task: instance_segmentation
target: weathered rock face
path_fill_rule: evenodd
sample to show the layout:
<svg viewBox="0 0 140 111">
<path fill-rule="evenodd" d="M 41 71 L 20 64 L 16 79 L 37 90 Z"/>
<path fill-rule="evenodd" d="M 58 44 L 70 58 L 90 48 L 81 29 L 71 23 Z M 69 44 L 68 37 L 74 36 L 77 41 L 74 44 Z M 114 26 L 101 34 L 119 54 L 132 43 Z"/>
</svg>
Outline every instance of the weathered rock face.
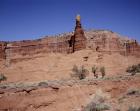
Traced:
<svg viewBox="0 0 140 111">
<path fill-rule="evenodd" d="M 26 41 L 12 42 L 10 43 L 12 47 L 10 47 L 13 53 L 19 53 L 21 55 L 29 55 L 41 53 L 59 52 L 64 53 L 68 53 L 69 49 L 69 46 L 68 41 L 70 37 L 68 36 L 64 36 L 66 37 L 59 37 L 61 38 L 55 37 L 49 37 L 37 40 L 30 41 Z"/>
<path fill-rule="evenodd" d="M 77 15 L 76 19 L 76 23 L 74 35 L 71 37 L 70 44 L 72 47 L 72 52 L 86 48 L 86 38 L 84 34 L 84 32 L 81 25 L 80 19 L 80 15 Z"/>
<path fill-rule="evenodd" d="M 87 48 L 92 49 L 94 51 L 99 51 L 107 53 L 119 53 L 123 55 L 133 55 L 140 56 L 140 46 L 136 40 L 132 40 L 127 38 L 124 38 L 119 35 L 118 34 L 111 31 L 103 30 L 90 30 L 92 31 L 87 31 L 86 30 L 85 35 L 87 38 Z"/>
<path fill-rule="evenodd" d="M 6 42 L 0 42 L 0 59 L 5 59 L 5 54 Z"/>
<path fill-rule="evenodd" d="M 102 30 L 98 30 L 86 31 L 84 32 L 81 25 L 80 17 L 79 14 L 76 18 L 76 24 L 74 33 L 65 34 L 53 37 L 45 37 L 41 39 L 33 40 L 20 41 L 10 42 L 0 42 L 0 58 L 1 60 L 5 60 L 9 63 L 11 61 L 15 61 L 15 60 L 20 58 L 23 59 L 30 58 L 34 55 L 42 53 L 52 53 L 50 52 L 59 53 L 72 53 L 79 50 L 84 49 L 86 48 L 91 49 L 94 51 L 98 51 L 108 53 L 119 53 L 123 55 L 136 55 L 140 57 L 140 46 L 137 42 L 136 40 L 131 40 L 122 38 L 121 36 L 116 33 L 110 31 Z"/>
<path fill-rule="evenodd" d="M 133 41 L 128 41 L 125 43 L 126 51 L 128 54 L 137 55 L 139 55 L 140 57 L 140 46 L 137 42 L 136 40 L 131 40 Z"/>
</svg>

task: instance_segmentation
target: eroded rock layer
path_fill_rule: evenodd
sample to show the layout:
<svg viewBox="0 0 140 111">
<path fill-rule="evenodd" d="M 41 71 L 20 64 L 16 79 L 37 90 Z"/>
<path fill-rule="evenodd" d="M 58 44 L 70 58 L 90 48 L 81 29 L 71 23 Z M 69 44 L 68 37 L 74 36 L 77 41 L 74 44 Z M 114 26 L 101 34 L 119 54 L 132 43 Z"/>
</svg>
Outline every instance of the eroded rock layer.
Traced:
<svg viewBox="0 0 140 111">
<path fill-rule="evenodd" d="M 52 37 L 45 37 L 40 39 L 34 40 L 28 40 L 9 42 L 0 42 L 0 60 L 6 60 L 7 65 L 9 65 L 9 62 L 13 61 L 20 58 L 26 58 L 31 57 L 34 55 L 42 53 L 52 53 L 50 52 L 59 53 L 66 53 L 66 54 L 75 52 L 76 51 L 87 48 L 87 49 L 91 49 L 94 51 L 98 51 L 107 53 L 111 54 L 112 53 L 119 53 L 123 55 L 135 55 L 139 57 L 140 57 L 140 46 L 136 40 L 132 40 L 124 38 L 123 38 L 119 35 L 118 34 L 111 31 L 103 30 L 98 30 L 84 31 L 81 25 L 80 16 L 77 16 L 76 19 L 76 24 L 74 33 L 63 34 L 58 36 Z"/>
</svg>

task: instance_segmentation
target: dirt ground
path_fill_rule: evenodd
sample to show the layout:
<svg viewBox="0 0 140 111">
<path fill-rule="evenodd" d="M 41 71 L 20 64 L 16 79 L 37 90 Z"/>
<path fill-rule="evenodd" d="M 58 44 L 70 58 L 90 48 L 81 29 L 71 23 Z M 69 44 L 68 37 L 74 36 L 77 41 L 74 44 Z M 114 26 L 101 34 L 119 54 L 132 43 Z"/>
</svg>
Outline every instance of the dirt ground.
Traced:
<svg viewBox="0 0 140 111">
<path fill-rule="evenodd" d="M 95 94 L 97 90 L 102 90 L 103 93 L 106 93 L 111 96 L 106 101 L 110 106 L 109 111 L 127 111 L 129 107 L 133 105 L 136 106 L 140 106 L 140 74 L 136 74 L 135 76 L 128 75 L 125 71 L 128 66 L 135 64 L 140 63 L 140 58 L 133 56 L 123 56 L 117 53 L 111 54 L 105 54 L 98 52 L 94 52 L 91 50 L 81 50 L 69 55 L 65 54 L 53 54 L 55 53 L 40 55 L 42 56 L 36 58 L 32 57 L 32 59 L 19 61 L 15 63 L 12 63 L 10 67 L 5 67 L 4 62 L 1 62 L 0 69 L 3 74 L 7 77 L 7 81 L 0 83 L 0 111 L 80 111 L 81 106 L 86 106 L 91 100 L 91 99 Z M 25 90 L 15 92 L 13 87 L 19 88 L 21 87 L 17 87 L 12 83 L 22 83 L 24 87 L 30 83 L 36 84 L 37 82 L 44 81 L 56 81 L 60 82 L 65 80 L 69 80 L 69 84 L 64 84 L 62 85 L 57 83 L 52 87 L 41 87 L 36 89 L 29 92 Z M 83 65 L 90 72 L 87 78 L 83 80 L 76 80 L 79 82 L 74 82 L 70 75 L 73 65 L 81 66 Z M 103 79 L 99 77 L 99 79 L 94 78 L 91 69 L 94 64 L 99 67 L 104 66 L 106 71 L 106 77 Z M 129 90 L 136 92 L 131 94 Z M 4 87 L 5 83 L 8 87 Z M 2 90 L 7 90 L 3 93 Z M 87 60 L 84 60 L 86 56 Z"/>
<path fill-rule="evenodd" d="M 77 110 L 81 108 L 81 106 L 86 106 L 91 100 L 91 98 L 95 93 L 99 89 L 103 91 L 103 93 L 107 93 L 111 96 L 110 97 L 107 101 L 111 107 L 109 111 L 118 111 L 116 110 L 127 111 L 129 107 L 130 106 L 134 105 L 136 106 L 140 106 L 140 92 L 138 94 L 136 93 L 129 94 L 129 90 L 134 91 L 136 89 L 140 91 L 140 78 L 140 74 L 139 74 L 135 76 L 124 76 L 116 77 L 113 79 L 110 78 L 94 80 L 91 81 L 85 80 L 78 83 L 72 84 L 72 83 L 68 85 L 65 84 L 61 86 L 57 85 L 58 89 L 50 87 L 46 88 L 39 88 L 28 93 L 24 91 L 20 92 L 13 92 L 9 91 L 2 94 L 0 94 L 0 111 L 79 111 Z"/>
<path fill-rule="evenodd" d="M 123 56 L 119 54 L 115 53 L 109 54 L 105 54 L 98 52 L 94 52 L 91 50 L 80 50 L 82 51 L 78 51 L 72 54 L 60 54 L 56 53 L 38 55 L 38 57 L 31 57 L 31 59 L 19 60 L 15 63 L 12 63 L 10 67 L 5 67 L 4 63 L 5 62 L 1 63 L 0 71 L 6 75 L 7 79 L 8 80 L 4 82 L 25 82 L 29 81 L 34 82 L 32 81 L 49 80 L 60 80 L 67 79 L 71 78 L 70 74 L 71 76 L 72 69 L 74 65 L 81 66 L 83 65 L 90 72 L 89 76 L 93 76 L 91 69 L 94 65 L 98 66 L 98 70 L 101 66 L 104 66 L 106 71 L 106 75 L 108 76 L 113 75 L 117 75 L 125 73 L 126 67 L 127 67 L 134 64 L 140 63 L 140 58 L 138 58 L 134 56 Z M 88 57 L 87 61 L 85 61 L 84 57 Z"/>
</svg>

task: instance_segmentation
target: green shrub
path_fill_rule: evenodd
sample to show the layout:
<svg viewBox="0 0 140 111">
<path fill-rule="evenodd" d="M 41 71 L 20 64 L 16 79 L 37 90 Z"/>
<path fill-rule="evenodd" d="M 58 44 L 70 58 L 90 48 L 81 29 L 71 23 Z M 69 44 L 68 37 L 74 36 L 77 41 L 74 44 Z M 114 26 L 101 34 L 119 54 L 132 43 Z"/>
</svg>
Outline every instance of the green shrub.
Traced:
<svg viewBox="0 0 140 111">
<path fill-rule="evenodd" d="M 92 72 L 94 75 L 94 77 L 98 78 L 98 74 L 96 73 L 98 69 L 99 68 L 94 65 L 92 68 Z"/>
<path fill-rule="evenodd" d="M 135 88 L 131 88 L 127 90 L 127 95 L 140 95 L 140 89 Z"/>
<path fill-rule="evenodd" d="M 100 72 L 101 72 L 103 78 L 105 75 L 105 67 L 104 66 L 100 68 Z"/>
<path fill-rule="evenodd" d="M 130 106 L 128 110 L 129 111 L 140 111 L 140 107 L 138 107 Z"/>
<path fill-rule="evenodd" d="M 4 74 L 0 74 L 0 83 L 2 81 L 6 81 L 7 79 L 7 78 Z"/>
<path fill-rule="evenodd" d="M 100 111 L 109 110 L 110 108 L 107 104 L 99 103 L 101 104 L 92 102 L 89 104 L 88 105 L 85 109 L 85 111 Z"/>
<path fill-rule="evenodd" d="M 131 73 L 133 75 L 137 74 L 135 73 L 140 73 L 140 64 L 136 64 L 138 65 L 133 65 L 128 67 L 126 70 L 126 72 Z"/>
<path fill-rule="evenodd" d="M 110 108 L 109 104 L 105 103 L 106 100 L 110 98 L 110 95 L 106 94 L 108 93 L 103 93 L 102 90 L 97 90 L 93 98 L 90 102 L 88 105 L 87 103 L 87 105 L 84 109 L 84 111 L 100 111 L 109 110 Z"/>
<path fill-rule="evenodd" d="M 78 73 L 78 66 L 76 65 L 74 65 L 72 69 L 72 70 L 74 73 Z"/>
<path fill-rule="evenodd" d="M 46 82 L 41 82 L 37 85 L 43 87 L 48 87 L 48 83 Z"/>
<path fill-rule="evenodd" d="M 137 67 L 137 71 L 140 72 L 140 64 L 138 64 Z"/>
<path fill-rule="evenodd" d="M 75 77 L 81 80 L 82 79 L 84 79 L 89 72 L 88 70 L 83 67 L 85 66 L 81 66 L 79 69 L 75 64 L 72 69 L 73 74 L 72 72 L 71 76 L 74 77 Z"/>
<path fill-rule="evenodd" d="M 92 72 L 95 74 L 98 68 L 97 66 L 96 68 L 95 64 L 92 68 Z"/>
</svg>

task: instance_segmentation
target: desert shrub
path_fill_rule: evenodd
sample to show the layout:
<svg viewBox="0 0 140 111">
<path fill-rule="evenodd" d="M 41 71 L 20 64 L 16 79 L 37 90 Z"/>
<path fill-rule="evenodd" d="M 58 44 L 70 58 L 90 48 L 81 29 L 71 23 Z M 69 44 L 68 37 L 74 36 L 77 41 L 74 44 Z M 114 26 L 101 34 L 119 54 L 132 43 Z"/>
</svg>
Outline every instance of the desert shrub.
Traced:
<svg viewBox="0 0 140 111">
<path fill-rule="evenodd" d="M 3 81 L 7 80 L 7 78 L 4 74 L 0 74 L 0 82 Z"/>
<path fill-rule="evenodd" d="M 140 64 L 137 64 L 137 73 L 140 73 Z"/>
<path fill-rule="evenodd" d="M 74 73 L 78 73 L 78 66 L 76 65 L 74 65 L 72 69 L 72 70 Z"/>
<path fill-rule="evenodd" d="M 135 88 L 131 88 L 127 90 L 127 95 L 136 95 L 134 94 L 138 95 L 137 94 L 139 95 L 140 93 L 140 89 Z"/>
<path fill-rule="evenodd" d="M 135 73 L 140 73 L 140 64 L 136 64 L 138 65 L 133 65 L 128 67 L 126 70 L 126 72 L 131 73 L 133 75 L 137 74 Z"/>
<path fill-rule="evenodd" d="M 84 68 L 84 66 L 79 67 L 79 69 L 75 64 L 72 69 L 72 73 L 71 76 L 74 77 L 75 77 L 81 80 L 82 79 L 84 79 L 89 72 L 88 70 Z"/>
<path fill-rule="evenodd" d="M 37 85 L 39 86 L 46 87 L 48 86 L 48 83 L 46 82 L 41 82 Z"/>
<path fill-rule="evenodd" d="M 105 75 L 105 67 L 103 65 L 100 69 L 100 71 L 102 75 L 103 78 Z"/>
<path fill-rule="evenodd" d="M 140 107 L 130 106 L 128 110 L 129 111 L 140 111 Z"/>
<path fill-rule="evenodd" d="M 109 110 L 110 108 L 110 106 L 104 102 L 108 99 L 109 99 L 110 96 L 108 94 L 104 93 L 100 90 L 99 90 L 97 91 L 96 92 L 93 98 L 89 104 L 87 104 L 87 105 L 84 109 L 84 111 L 100 111 Z"/>
<path fill-rule="evenodd" d="M 98 74 L 96 73 L 98 69 L 99 68 L 94 65 L 92 68 L 92 72 L 94 75 L 94 77 L 98 78 Z"/>
<path fill-rule="evenodd" d="M 92 102 L 89 104 L 88 105 L 85 109 L 84 111 L 98 111 L 109 110 L 111 108 L 107 105 L 102 103 L 98 104 L 97 104 L 93 102 Z"/>
</svg>

